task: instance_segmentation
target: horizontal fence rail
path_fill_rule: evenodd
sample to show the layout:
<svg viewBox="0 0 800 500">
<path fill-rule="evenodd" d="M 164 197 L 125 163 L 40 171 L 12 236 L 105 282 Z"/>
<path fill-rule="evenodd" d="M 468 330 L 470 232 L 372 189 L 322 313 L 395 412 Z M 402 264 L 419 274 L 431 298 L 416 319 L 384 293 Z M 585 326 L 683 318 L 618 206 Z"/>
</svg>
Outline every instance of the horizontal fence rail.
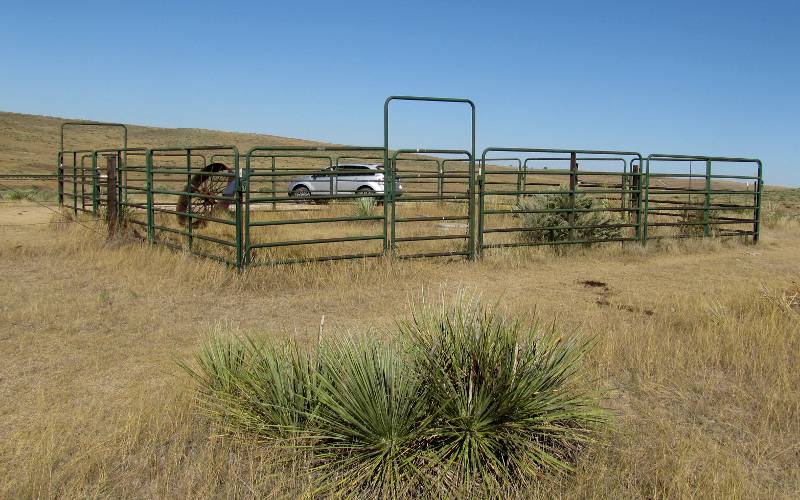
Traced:
<svg viewBox="0 0 800 500">
<path fill-rule="evenodd" d="M 263 145 L 250 148 L 243 156 L 235 145 L 182 146 L 149 148 L 128 146 L 127 127 L 119 124 L 72 122 L 64 123 L 55 174 L 19 173 L 0 174 L 0 183 L 23 182 L 36 186 L 56 180 L 57 190 L 51 193 L 63 209 L 128 227 L 133 235 L 152 244 L 215 260 L 235 268 L 388 257 L 403 259 L 442 257 L 476 259 L 486 253 L 509 248 L 608 243 L 642 244 L 666 238 L 733 237 L 759 242 L 764 168 L 759 159 L 679 154 L 642 154 L 630 151 L 504 147 L 491 147 L 476 155 L 476 107 L 469 99 L 405 96 L 391 96 L 384 103 L 384 147 Z M 389 149 L 389 107 L 397 101 L 467 106 L 469 113 L 469 147 L 462 149 Z M 64 147 L 64 129 L 83 126 L 122 129 L 122 147 L 97 149 L 69 149 Z"/>
<path fill-rule="evenodd" d="M 645 157 L 636 152 L 531 148 L 488 148 L 475 160 L 467 150 L 403 149 L 391 152 L 388 169 L 384 167 L 385 149 L 380 147 L 305 147 L 267 146 L 251 148 L 246 154 L 243 169 L 236 146 L 185 146 L 165 148 L 117 148 L 59 151 L 57 174 L 17 173 L 0 175 L 0 181 L 58 182 L 58 201 L 66 209 L 99 217 L 105 213 L 110 189 L 115 191 L 117 223 L 142 228 L 134 233 L 153 244 L 187 252 L 237 267 L 373 258 L 389 255 L 399 258 L 454 257 L 475 258 L 492 249 L 556 245 L 585 245 L 609 242 L 638 242 L 642 244 L 663 238 L 740 237 L 757 243 L 760 233 L 760 209 L 763 190 L 763 165 L 758 159 L 658 154 Z M 116 182 L 109 186 L 109 169 L 114 167 Z M 729 172 L 731 165 L 751 170 Z"/>
<path fill-rule="evenodd" d="M 628 169 L 630 161 L 643 159 L 640 153 L 619 151 L 492 147 L 484 150 L 481 161 L 490 154 L 548 155 L 526 157 L 523 161 L 524 173 L 521 179 L 518 173 L 510 169 L 483 167 L 479 177 L 478 240 L 477 249 L 480 254 L 488 249 L 571 244 L 583 245 L 607 242 L 641 242 L 642 215 L 641 210 L 642 191 L 641 172 Z M 582 169 L 580 164 L 596 162 L 600 169 Z"/>
</svg>

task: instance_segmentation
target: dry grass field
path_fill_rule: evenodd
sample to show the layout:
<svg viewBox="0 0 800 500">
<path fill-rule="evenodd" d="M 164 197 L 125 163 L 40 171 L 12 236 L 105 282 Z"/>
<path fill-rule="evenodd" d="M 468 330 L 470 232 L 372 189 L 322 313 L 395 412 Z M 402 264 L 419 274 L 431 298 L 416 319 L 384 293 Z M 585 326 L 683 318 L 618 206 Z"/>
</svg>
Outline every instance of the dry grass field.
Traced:
<svg viewBox="0 0 800 500">
<path fill-rule="evenodd" d="M 617 243 L 591 248 L 495 251 L 479 262 L 440 259 L 413 261 L 376 260 L 256 268 L 237 274 L 216 263 L 126 239 L 106 240 L 102 224 L 60 216 L 55 208 L 25 200 L 0 203 L 0 417 L 0 496 L 4 498 L 106 497 L 123 498 L 292 498 L 309 494 L 309 477 L 291 466 L 275 465 L 284 450 L 224 435 L 195 407 L 193 382 L 177 363 L 190 361 L 209 334 L 252 336 L 315 343 L 323 316 L 325 335 L 395 336 L 395 322 L 408 317 L 414 302 L 470 292 L 514 315 L 597 339 L 585 367 L 588 378 L 607 392 L 603 404 L 613 415 L 610 429 L 580 457 L 575 474 L 520 486 L 508 496 L 523 498 L 796 498 L 800 492 L 800 233 L 798 190 L 777 190 L 767 195 L 766 225 L 760 245 L 745 245 L 736 240 L 662 240 L 642 247 Z M 0 113 L 0 172 L 30 171 L 25 165 L 49 171 L 57 120 Z M 210 131 L 171 131 L 166 138 L 153 129 L 131 129 L 152 144 L 184 142 L 226 142 Z"/>
<path fill-rule="evenodd" d="M 587 368 L 597 385 L 610 390 L 605 405 L 614 412 L 613 429 L 581 459 L 575 476 L 522 486 L 518 496 L 613 497 L 795 497 L 800 489 L 800 375 L 796 369 L 800 356 L 800 230 L 791 221 L 767 231 L 759 247 L 729 242 L 665 242 L 642 249 L 615 245 L 593 250 L 497 253 L 480 263 L 436 261 L 375 261 L 257 269 L 238 276 L 211 262 L 126 241 L 106 242 L 87 225 L 50 223 L 52 212 L 35 205 L 3 206 L 3 220 L 44 223 L 3 229 L 0 257 L 4 285 L 0 302 L 0 402 L 4 424 L 0 430 L 0 490 L 4 497 L 166 497 L 297 496 L 309 485 L 302 475 L 273 465 L 277 450 L 223 437 L 192 406 L 192 383 L 175 362 L 189 360 L 211 331 L 314 341 L 324 314 L 326 334 L 393 335 L 393 322 L 407 316 L 415 299 L 469 290 L 513 313 L 598 337 Z"/>
</svg>

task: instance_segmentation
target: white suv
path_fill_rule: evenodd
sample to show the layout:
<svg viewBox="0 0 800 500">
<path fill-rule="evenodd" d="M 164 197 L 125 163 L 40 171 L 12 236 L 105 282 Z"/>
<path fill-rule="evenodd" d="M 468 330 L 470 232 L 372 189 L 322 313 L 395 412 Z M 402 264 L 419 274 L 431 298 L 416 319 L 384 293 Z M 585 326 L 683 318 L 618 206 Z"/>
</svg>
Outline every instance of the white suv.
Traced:
<svg viewBox="0 0 800 500">
<path fill-rule="evenodd" d="M 340 195 L 349 195 L 358 194 L 366 196 L 373 195 L 382 195 L 384 191 L 384 174 L 381 170 L 383 166 L 379 164 L 342 164 L 323 169 L 317 174 L 295 177 L 290 180 L 288 194 L 292 197 L 330 197 Z M 402 191 L 402 187 L 396 180 L 394 190 L 398 197 Z"/>
</svg>

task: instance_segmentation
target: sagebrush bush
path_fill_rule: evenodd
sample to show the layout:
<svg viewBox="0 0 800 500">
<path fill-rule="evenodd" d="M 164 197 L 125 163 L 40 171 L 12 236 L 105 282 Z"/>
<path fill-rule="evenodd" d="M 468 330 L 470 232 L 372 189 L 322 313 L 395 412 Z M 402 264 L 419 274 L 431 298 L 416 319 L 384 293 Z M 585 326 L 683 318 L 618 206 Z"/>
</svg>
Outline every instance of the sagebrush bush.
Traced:
<svg viewBox="0 0 800 500">
<path fill-rule="evenodd" d="M 522 221 L 522 225 L 526 230 L 517 233 L 519 238 L 526 243 L 546 243 L 570 240 L 570 226 L 575 226 L 574 237 L 579 240 L 607 240 L 623 237 L 623 227 L 618 226 L 626 222 L 614 212 L 602 211 L 590 211 L 609 207 L 601 201 L 584 194 L 576 194 L 574 198 L 575 212 L 571 212 L 572 206 L 569 193 L 564 187 L 550 194 L 540 194 L 523 197 L 517 202 L 515 210 Z M 574 222 L 570 224 L 570 213 L 574 213 Z"/>
<path fill-rule="evenodd" d="M 396 342 L 342 338 L 321 343 L 315 350 L 303 350 L 291 344 L 282 348 L 266 347 L 254 340 L 215 337 L 206 344 L 189 370 L 199 384 L 200 406 L 230 433 L 245 433 L 309 453 L 311 471 L 319 491 L 361 495 L 411 496 L 441 488 L 456 490 L 496 491 L 543 474 L 570 470 L 576 454 L 592 437 L 605 418 L 598 406 L 598 393 L 584 388 L 578 372 L 590 343 L 502 316 L 475 302 L 462 302 L 456 307 L 418 307 L 411 320 L 398 323 L 399 336 Z"/>
</svg>

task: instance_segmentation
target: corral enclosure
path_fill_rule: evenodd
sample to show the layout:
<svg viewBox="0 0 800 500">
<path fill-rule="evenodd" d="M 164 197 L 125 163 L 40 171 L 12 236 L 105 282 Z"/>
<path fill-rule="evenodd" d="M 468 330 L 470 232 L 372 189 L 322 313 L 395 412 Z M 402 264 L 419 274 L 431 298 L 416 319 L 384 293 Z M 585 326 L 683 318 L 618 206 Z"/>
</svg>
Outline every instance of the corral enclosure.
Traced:
<svg viewBox="0 0 800 500">
<path fill-rule="evenodd" d="M 384 105 L 384 145 L 375 147 L 258 145 L 242 152 L 234 145 L 157 147 L 127 146 L 127 130 L 123 125 L 105 124 L 123 132 L 120 146 L 100 149 L 64 149 L 63 133 L 86 124 L 68 123 L 62 127 L 62 147 L 58 154 L 59 203 L 77 213 L 101 214 L 111 198 L 118 222 L 134 228 L 133 233 L 151 243 L 188 251 L 237 267 L 391 256 L 402 258 L 453 257 L 473 259 L 499 248 L 620 242 L 644 245 L 655 238 L 736 237 L 758 242 L 763 169 L 759 159 L 644 153 L 612 150 L 555 149 L 536 147 L 490 147 L 476 153 L 474 103 L 460 98 L 389 97 Z M 391 149 L 389 139 L 389 109 L 391 101 L 417 101 L 465 105 L 472 109 L 472 142 L 463 149 Z M 384 187 L 377 190 L 367 187 L 361 164 L 374 165 Z M 302 196 L 296 188 L 303 178 L 326 184 L 324 191 Z"/>
</svg>

